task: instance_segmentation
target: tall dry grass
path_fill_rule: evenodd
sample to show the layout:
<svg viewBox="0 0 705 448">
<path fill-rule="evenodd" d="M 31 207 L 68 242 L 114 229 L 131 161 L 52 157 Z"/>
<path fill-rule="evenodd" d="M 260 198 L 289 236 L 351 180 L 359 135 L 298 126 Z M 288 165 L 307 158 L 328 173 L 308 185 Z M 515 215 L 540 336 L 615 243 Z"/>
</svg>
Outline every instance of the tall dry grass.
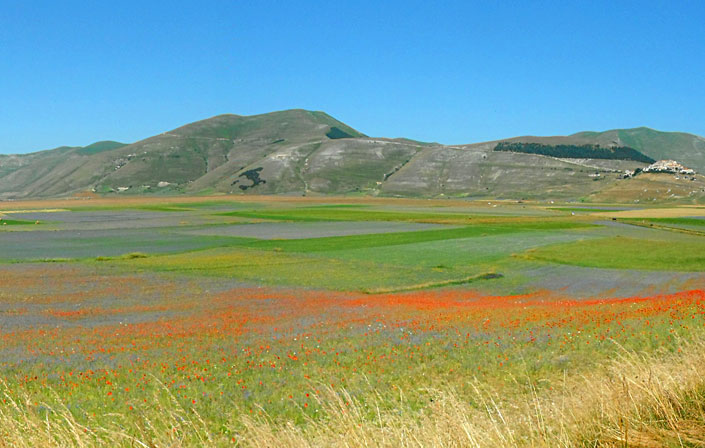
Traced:
<svg viewBox="0 0 705 448">
<path fill-rule="evenodd" d="M 166 447 L 205 446 L 302 447 L 603 447 L 705 447 L 705 343 L 687 343 L 678 354 L 641 354 L 620 350 L 619 358 L 601 372 L 572 378 L 567 372 L 563 383 L 550 392 L 541 391 L 528 379 L 515 379 L 517 386 L 529 391 L 519 399 L 508 400 L 479 381 L 472 378 L 474 397 L 463 397 L 450 391 L 431 390 L 429 406 L 422 413 L 408 411 L 401 391 L 394 404 L 378 395 L 363 403 L 346 393 L 328 389 L 316 399 L 326 418 L 308 420 L 300 425 L 278 423 L 264 414 L 254 417 L 231 410 L 226 424 L 215 428 L 191 410 L 183 408 L 165 387 L 155 395 L 153 412 L 144 413 L 137 419 L 119 415 L 102 416 L 100 425 L 90 419 L 84 422 L 62 405 L 38 406 L 27 396 L 10 392 L 6 385 L 2 393 L 5 403 L 0 406 L 0 447 L 95 446 Z M 60 402 L 59 397 L 53 397 L 52 402 Z"/>
</svg>

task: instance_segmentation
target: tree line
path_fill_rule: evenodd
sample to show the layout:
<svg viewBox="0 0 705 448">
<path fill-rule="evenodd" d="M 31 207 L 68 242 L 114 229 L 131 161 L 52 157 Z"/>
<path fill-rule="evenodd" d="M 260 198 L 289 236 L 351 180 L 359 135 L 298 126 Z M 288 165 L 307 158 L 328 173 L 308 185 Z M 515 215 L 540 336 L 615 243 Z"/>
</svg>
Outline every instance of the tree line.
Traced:
<svg viewBox="0 0 705 448">
<path fill-rule="evenodd" d="M 533 154 L 543 155 L 560 158 L 578 158 L 628 160 L 646 163 L 654 163 L 655 160 L 636 150 L 630 147 L 624 146 L 605 147 L 590 144 L 580 145 L 563 144 L 551 145 L 536 143 L 501 142 L 493 149 L 496 151 L 502 151 Z"/>
</svg>

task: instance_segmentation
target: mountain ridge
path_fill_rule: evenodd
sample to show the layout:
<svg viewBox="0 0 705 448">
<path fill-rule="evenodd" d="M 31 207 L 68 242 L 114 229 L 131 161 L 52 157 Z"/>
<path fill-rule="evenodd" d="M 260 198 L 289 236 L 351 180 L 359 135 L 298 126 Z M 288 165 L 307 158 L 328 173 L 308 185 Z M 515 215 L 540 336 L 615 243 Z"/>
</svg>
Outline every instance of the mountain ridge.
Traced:
<svg viewBox="0 0 705 448">
<path fill-rule="evenodd" d="M 589 198 L 618 182 L 621 172 L 646 166 L 635 161 L 605 159 L 604 153 L 594 159 L 585 158 L 585 147 L 617 148 L 624 147 L 654 159 L 672 158 L 699 171 L 705 171 L 705 138 L 680 132 L 663 132 L 644 127 L 603 131 L 584 131 L 566 136 L 527 136 L 461 145 L 445 145 L 395 138 L 370 137 L 321 111 L 290 109 L 255 115 L 223 114 L 190 123 L 130 144 L 108 141 L 97 142 L 84 147 L 63 147 L 21 155 L 0 155 L 0 199 L 65 196 L 88 190 L 102 194 L 194 193 L 283 194 L 357 194 L 407 196 L 506 197 L 548 196 L 575 199 Z M 511 147 L 561 146 L 561 157 L 506 151 L 500 154 L 494 149 L 504 141 Z M 574 154 L 565 151 L 575 147 L 583 147 Z"/>
</svg>

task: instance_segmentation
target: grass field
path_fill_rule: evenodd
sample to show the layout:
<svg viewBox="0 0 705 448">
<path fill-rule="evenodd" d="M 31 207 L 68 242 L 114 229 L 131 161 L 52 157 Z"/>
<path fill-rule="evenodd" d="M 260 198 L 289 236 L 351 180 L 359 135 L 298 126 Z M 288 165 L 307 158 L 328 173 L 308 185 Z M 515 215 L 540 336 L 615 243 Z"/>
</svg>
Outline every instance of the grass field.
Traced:
<svg viewBox="0 0 705 448">
<path fill-rule="evenodd" d="M 701 225 L 697 209 L 688 208 L 689 217 L 648 217 L 646 226 L 632 225 L 627 217 L 604 221 L 609 206 L 573 215 L 570 206 L 527 204 L 359 199 L 220 198 L 112 200 L 12 204 L 2 221 L 41 216 L 43 224 L 27 232 L 10 224 L 0 237 L 0 446 L 480 446 L 701 446 L 705 441 L 705 421 L 702 417 L 705 322 L 705 244 L 702 236 L 648 225 L 690 228 Z M 365 228 L 364 233 L 316 237 L 314 229 L 338 229 Z M 236 226 L 262 227 L 261 237 L 226 236 Z M 373 226 L 374 222 L 400 223 L 398 228 Z"/>
<path fill-rule="evenodd" d="M 677 241 L 651 240 L 620 237 L 612 237 L 603 239 L 580 241 L 558 245 L 544 247 L 527 252 L 525 256 L 529 259 L 583 266 L 623 269 L 694 271 L 699 272 L 705 270 L 705 241 L 695 240 L 685 243 Z"/>
<path fill-rule="evenodd" d="M 8 226 L 26 225 L 35 224 L 35 223 L 28 221 L 24 220 L 8 219 L 1 218 L 3 219 L 0 219 L 0 226 Z"/>
<path fill-rule="evenodd" d="M 652 223 L 667 224 L 671 224 L 679 226 L 696 226 L 700 227 L 705 226 L 705 219 L 691 218 L 650 218 L 645 221 Z M 635 222 L 640 220 L 636 219 Z"/>
</svg>

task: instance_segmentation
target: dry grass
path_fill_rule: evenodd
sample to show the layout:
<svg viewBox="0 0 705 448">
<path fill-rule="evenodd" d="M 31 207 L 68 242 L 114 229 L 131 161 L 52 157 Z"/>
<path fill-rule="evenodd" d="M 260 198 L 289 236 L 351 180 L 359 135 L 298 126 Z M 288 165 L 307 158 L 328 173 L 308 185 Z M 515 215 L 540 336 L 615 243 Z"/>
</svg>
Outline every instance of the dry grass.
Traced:
<svg viewBox="0 0 705 448">
<path fill-rule="evenodd" d="M 61 404 L 59 397 L 54 394 L 52 405 L 33 402 L 27 394 L 12 394 L 3 382 L 1 391 L 2 401 L 0 408 L 0 447 L 26 448 L 41 447 L 91 447 L 104 446 L 127 447 L 163 447 L 214 446 L 217 442 L 212 437 L 206 423 L 192 410 L 184 409 L 164 386 L 154 398 L 152 412 L 142 413 L 138 419 L 117 414 L 107 416 L 112 422 L 111 426 L 97 425 L 95 417 L 79 418 L 65 406 Z"/>
<path fill-rule="evenodd" d="M 506 401 L 497 393 L 476 380 L 472 380 L 475 392 L 472 405 L 451 391 L 429 391 L 432 399 L 424 413 L 414 413 L 406 409 L 402 391 L 392 407 L 379 396 L 364 404 L 348 394 L 329 389 L 317 399 L 326 418 L 308 420 L 302 425 L 277 423 L 263 414 L 256 417 L 224 409 L 227 423 L 218 429 L 212 427 L 191 410 L 182 408 L 165 387 L 154 398 L 152 411 L 137 418 L 113 414 L 111 426 L 92 427 L 90 417 L 86 425 L 64 406 L 38 406 L 21 394 L 14 394 L 4 388 L 0 410 L 0 447 L 68 447 L 117 446 L 146 447 L 225 446 L 282 447 L 506 447 L 522 446 L 541 447 L 705 447 L 705 343 L 691 343 L 683 346 L 681 353 L 656 356 L 622 351 L 620 358 L 603 372 L 590 377 L 571 378 L 566 374 L 563 385 L 550 393 L 539 393 L 535 385 L 516 379 L 517 387 L 524 386 L 529 392 L 520 400 Z"/>
<path fill-rule="evenodd" d="M 335 395 L 330 390 L 328 399 L 322 402 L 330 418 L 324 421 L 311 421 L 302 426 L 278 426 L 265 419 L 245 419 L 245 440 L 252 446 L 310 447 L 319 446 L 345 447 L 360 446 L 403 447 L 509 447 L 520 446 L 543 447 L 632 447 L 705 446 L 705 357 L 705 344 L 689 344 L 680 355 L 659 357 L 624 352 L 618 361 L 598 376 L 567 379 L 557 393 L 540 395 L 533 384 L 528 384 L 529 393 L 520 401 L 506 402 L 495 392 L 475 380 L 473 401 L 481 406 L 471 406 L 451 392 L 435 391 L 433 401 L 425 414 L 413 416 L 378 412 L 376 421 L 365 419 L 362 405 L 348 396 Z"/>
<path fill-rule="evenodd" d="M 680 207 L 660 208 L 647 208 L 635 210 L 626 210 L 611 212 L 599 212 L 591 213 L 591 216 L 610 218 L 642 218 L 646 219 L 651 218 L 673 218 L 701 216 L 705 213 L 705 209 L 692 206 L 678 206 Z"/>
</svg>

